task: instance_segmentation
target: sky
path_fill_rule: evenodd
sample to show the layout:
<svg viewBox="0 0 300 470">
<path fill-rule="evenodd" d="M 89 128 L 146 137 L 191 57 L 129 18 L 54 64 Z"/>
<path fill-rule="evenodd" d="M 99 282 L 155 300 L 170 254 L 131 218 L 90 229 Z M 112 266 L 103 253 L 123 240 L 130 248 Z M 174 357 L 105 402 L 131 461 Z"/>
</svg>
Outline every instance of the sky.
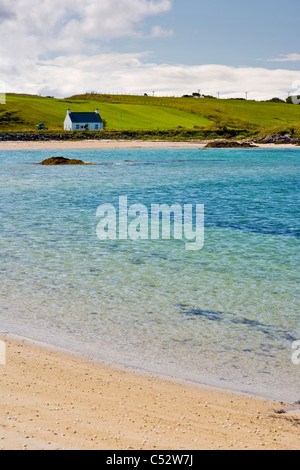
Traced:
<svg viewBox="0 0 300 470">
<path fill-rule="evenodd" d="M 300 94 L 300 0 L 165 0 L 0 0 L 0 92 L 30 93 L 63 98 L 79 93 L 93 92 L 104 93 L 146 93 L 158 96 L 179 96 L 199 91 L 203 94 L 224 97 L 245 97 L 247 92 L 248 99 L 269 99 L 276 96 L 284 99 L 290 94 Z"/>
</svg>

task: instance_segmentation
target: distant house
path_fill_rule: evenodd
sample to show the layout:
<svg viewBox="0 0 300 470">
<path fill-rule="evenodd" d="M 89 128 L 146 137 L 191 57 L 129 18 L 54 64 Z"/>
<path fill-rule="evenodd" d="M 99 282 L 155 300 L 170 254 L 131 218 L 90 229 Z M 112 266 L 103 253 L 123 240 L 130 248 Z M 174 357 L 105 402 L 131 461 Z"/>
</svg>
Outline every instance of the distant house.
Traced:
<svg viewBox="0 0 300 470">
<path fill-rule="evenodd" d="M 64 130 L 69 131 L 82 130 L 99 131 L 103 130 L 103 122 L 99 113 L 98 109 L 94 112 L 71 112 L 71 110 L 67 110 L 67 115 L 64 122 Z"/>
</svg>

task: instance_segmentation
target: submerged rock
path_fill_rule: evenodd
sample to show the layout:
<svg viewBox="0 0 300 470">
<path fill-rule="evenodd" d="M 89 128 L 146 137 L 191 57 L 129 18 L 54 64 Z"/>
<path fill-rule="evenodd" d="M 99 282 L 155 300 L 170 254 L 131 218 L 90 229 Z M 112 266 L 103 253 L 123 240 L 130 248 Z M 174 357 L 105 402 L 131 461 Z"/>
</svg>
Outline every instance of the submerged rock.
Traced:
<svg viewBox="0 0 300 470">
<path fill-rule="evenodd" d="M 87 163 L 82 162 L 84 161 L 73 159 L 68 159 L 64 157 L 53 157 L 49 158 L 38 164 L 43 165 L 86 165 Z"/>
<path fill-rule="evenodd" d="M 219 141 L 213 141 L 208 143 L 204 148 L 256 148 L 257 146 L 249 142 L 244 142 L 217 140 Z"/>
</svg>

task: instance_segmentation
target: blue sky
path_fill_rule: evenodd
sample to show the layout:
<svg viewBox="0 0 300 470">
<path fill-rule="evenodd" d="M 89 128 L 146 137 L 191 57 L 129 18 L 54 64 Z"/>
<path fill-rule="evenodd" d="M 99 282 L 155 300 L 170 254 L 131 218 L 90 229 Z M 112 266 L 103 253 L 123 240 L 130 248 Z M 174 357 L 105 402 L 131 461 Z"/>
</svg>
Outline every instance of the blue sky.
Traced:
<svg viewBox="0 0 300 470">
<path fill-rule="evenodd" d="M 63 97 L 88 91 L 141 93 L 155 90 L 156 94 L 178 96 L 201 89 L 203 93 L 216 95 L 219 91 L 223 97 L 238 96 L 248 91 L 251 99 L 263 99 L 275 96 L 285 98 L 289 92 L 300 93 L 300 0 L 254 0 L 250 2 L 233 0 L 73 0 L 0 0 L 0 83 L 5 83 L 7 91 L 47 94 Z"/>
<path fill-rule="evenodd" d="M 162 38 L 141 40 L 138 44 L 133 37 L 123 41 L 112 44 L 121 51 L 152 50 L 151 58 L 158 63 L 185 64 L 189 65 L 216 64 L 235 66 L 244 66 L 278 68 L 278 62 L 269 61 L 293 53 L 300 53 L 300 4 L 299 0 L 253 0 L 249 1 L 239 0 L 173 0 L 171 10 L 161 15 L 158 23 L 167 31 L 173 31 L 173 35 Z M 300 56 L 298 62 L 282 62 L 280 66 L 300 70 Z M 149 18 L 145 23 L 145 30 L 150 29 L 152 23 L 158 19 Z"/>
</svg>

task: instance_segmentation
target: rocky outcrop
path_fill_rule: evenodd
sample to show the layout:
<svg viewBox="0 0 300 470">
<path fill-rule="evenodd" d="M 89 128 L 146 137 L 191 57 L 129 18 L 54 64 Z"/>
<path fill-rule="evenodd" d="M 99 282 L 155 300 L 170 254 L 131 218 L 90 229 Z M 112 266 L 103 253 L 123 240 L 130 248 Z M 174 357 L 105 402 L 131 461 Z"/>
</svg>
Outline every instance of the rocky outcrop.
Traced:
<svg viewBox="0 0 300 470">
<path fill-rule="evenodd" d="M 62 157 L 53 157 L 49 158 L 38 164 L 43 165 L 87 165 L 83 161 L 74 159 L 69 159 Z"/>
<path fill-rule="evenodd" d="M 5 133 L 1 132 L 0 135 L 0 141 L 23 141 L 27 142 L 46 141 L 72 141 L 77 140 L 100 139 L 103 137 L 103 133 L 89 132 L 90 133 L 80 132 L 68 132 L 62 133 L 50 132 L 52 133 L 42 132 L 35 133 L 33 132 L 21 132 L 13 133 L 9 132 Z"/>
<path fill-rule="evenodd" d="M 203 148 L 256 148 L 257 146 L 249 142 L 241 142 L 226 140 L 218 140 L 210 142 Z"/>
<path fill-rule="evenodd" d="M 254 139 L 253 138 L 253 142 L 260 144 L 289 144 L 300 145 L 300 138 L 297 138 L 290 134 L 283 134 L 285 135 L 277 134 L 271 134 L 273 135 L 264 136 Z"/>
</svg>

